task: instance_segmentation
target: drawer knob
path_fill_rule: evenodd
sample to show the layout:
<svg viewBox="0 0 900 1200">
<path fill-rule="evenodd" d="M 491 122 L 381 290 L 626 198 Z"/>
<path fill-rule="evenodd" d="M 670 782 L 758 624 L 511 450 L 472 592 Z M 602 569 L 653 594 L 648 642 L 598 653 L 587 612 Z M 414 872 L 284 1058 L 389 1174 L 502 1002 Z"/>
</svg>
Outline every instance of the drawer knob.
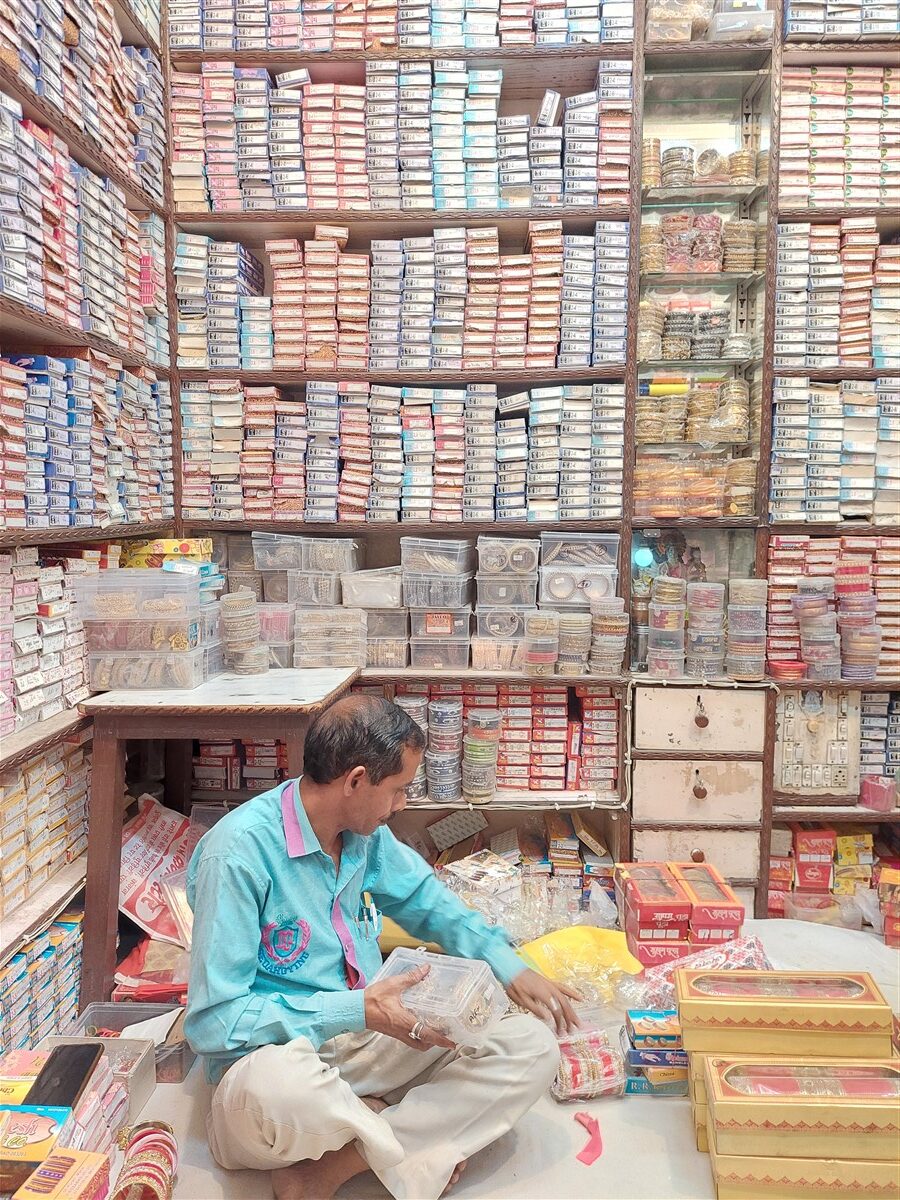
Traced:
<svg viewBox="0 0 900 1200">
<path fill-rule="evenodd" d="M 707 728 L 709 724 L 709 719 L 704 707 L 701 697 L 698 695 L 696 703 L 696 709 L 694 718 L 694 722 L 697 727 L 703 729 Z"/>
<path fill-rule="evenodd" d="M 693 788 L 693 795 L 699 800 L 704 800 L 707 798 L 708 792 L 706 788 L 698 778 Z"/>
<path fill-rule="evenodd" d="M 696 863 L 701 863 L 705 861 L 705 854 L 703 850 L 697 849 L 691 850 L 691 860 Z"/>
</svg>

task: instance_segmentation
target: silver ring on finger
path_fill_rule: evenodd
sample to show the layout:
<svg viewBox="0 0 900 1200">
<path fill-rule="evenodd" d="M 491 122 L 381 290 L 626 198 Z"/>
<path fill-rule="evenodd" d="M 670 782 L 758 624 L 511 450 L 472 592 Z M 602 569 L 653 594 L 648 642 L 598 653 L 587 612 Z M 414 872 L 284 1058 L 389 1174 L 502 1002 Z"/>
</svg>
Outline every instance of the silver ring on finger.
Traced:
<svg viewBox="0 0 900 1200">
<path fill-rule="evenodd" d="M 416 1041 L 421 1040 L 421 1036 L 424 1025 L 421 1020 L 417 1020 L 410 1031 L 409 1036 L 411 1040 Z"/>
</svg>

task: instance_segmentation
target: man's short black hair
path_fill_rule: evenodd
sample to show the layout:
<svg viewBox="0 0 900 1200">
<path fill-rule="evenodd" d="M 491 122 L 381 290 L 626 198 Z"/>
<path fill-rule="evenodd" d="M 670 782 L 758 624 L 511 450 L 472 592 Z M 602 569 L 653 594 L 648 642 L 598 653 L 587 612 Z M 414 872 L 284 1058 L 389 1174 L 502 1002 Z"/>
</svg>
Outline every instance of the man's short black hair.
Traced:
<svg viewBox="0 0 900 1200">
<path fill-rule="evenodd" d="M 328 784 L 358 766 L 364 766 L 371 782 L 377 784 L 401 771 L 404 747 L 417 751 L 424 749 L 425 739 L 423 732 L 404 710 L 383 697 L 353 695 L 339 700 L 315 718 L 307 731 L 304 748 L 304 772 L 316 784 Z"/>
</svg>

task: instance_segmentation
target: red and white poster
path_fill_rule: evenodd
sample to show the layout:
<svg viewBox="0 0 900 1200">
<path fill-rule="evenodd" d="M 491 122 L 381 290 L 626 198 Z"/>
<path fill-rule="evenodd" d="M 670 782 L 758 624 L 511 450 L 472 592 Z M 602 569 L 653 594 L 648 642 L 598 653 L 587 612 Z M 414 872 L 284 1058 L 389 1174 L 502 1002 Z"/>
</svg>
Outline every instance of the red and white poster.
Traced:
<svg viewBox="0 0 900 1200">
<path fill-rule="evenodd" d="M 190 819 L 161 805 L 152 797 L 145 794 L 138 798 L 139 812 L 123 828 L 119 908 L 153 938 L 179 945 L 183 944 L 181 937 L 160 885 L 161 878 L 171 872 L 183 871 L 186 867 Z"/>
</svg>

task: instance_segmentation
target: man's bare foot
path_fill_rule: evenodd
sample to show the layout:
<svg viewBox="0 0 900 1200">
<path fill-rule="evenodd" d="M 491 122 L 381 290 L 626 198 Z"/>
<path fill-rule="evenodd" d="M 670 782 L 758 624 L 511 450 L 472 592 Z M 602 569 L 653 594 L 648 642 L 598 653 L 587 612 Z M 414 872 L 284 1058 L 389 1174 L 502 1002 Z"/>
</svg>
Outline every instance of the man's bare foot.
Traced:
<svg viewBox="0 0 900 1200">
<path fill-rule="evenodd" d="M 446 1195 L 459 1180 L 467 1165 L 467 1160 L 462 1160 L 454 1169 L 448 1182 L 441 1196 Z"/>
<path fill-rule="evenodd" d="M 349 1143 L 339 1150 L 327 1153 L 316 1161 L 303 1161 L 288 1167 L 272 1170 L 271 1177 L 275 1200 L 332 1200 L 339 1188 L 351 1178 L 369 1169 L 367 1164 L 353 1143 Z"/>
</svg>

